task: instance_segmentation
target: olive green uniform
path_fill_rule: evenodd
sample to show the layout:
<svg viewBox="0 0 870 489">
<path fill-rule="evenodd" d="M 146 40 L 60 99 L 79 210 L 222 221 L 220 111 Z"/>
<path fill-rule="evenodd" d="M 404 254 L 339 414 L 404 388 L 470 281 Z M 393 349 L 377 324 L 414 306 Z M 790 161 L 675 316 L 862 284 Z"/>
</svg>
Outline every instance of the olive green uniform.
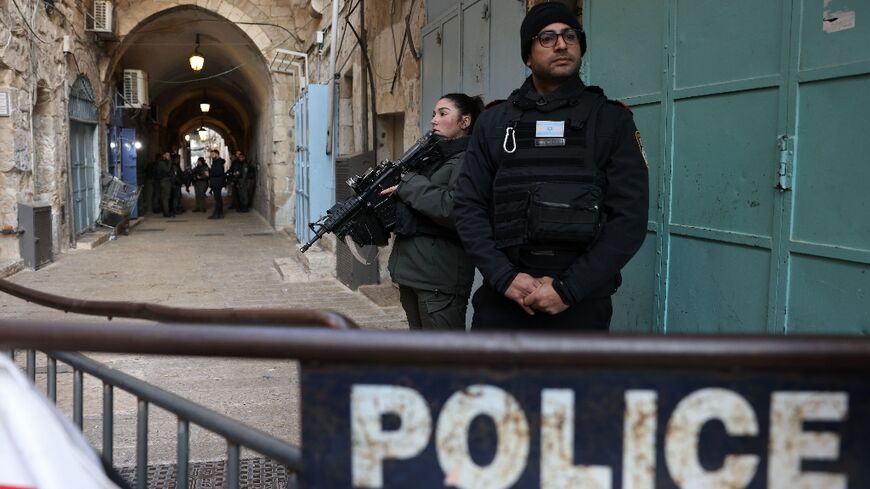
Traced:
<svg viewBox="0 0 870 489">
<path fill-rule="evenodd" d="M 442 163 L 436 163 L 419 173 L 410 171 L 403 176 L 395 194 L 397 201 L 397 217 L 396 236 L 389 262 L 389 269 L 393 281 L 400 285 L 400 298 L 412 329 L 465 329 L 465 315 L 475 269 L 458 239 L 452 217 L 454 185 L 459 173 L 467 138 L 457 140 L 441 141 L 446 155 Z"/>
</svg>

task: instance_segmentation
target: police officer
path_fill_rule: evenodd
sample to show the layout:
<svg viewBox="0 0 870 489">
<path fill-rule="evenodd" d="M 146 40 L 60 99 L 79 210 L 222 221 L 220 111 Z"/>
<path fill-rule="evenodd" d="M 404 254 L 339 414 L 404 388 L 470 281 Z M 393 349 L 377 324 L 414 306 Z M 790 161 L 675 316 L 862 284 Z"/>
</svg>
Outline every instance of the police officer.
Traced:
<svg viewBox="0 0 870 489">
<path fill-rule="evenodd" d="M 171 169 L 171 185 L 172 183 L 171 200 L 170 205 L 173 213 L 177 215 L 185 212 L 182 205 L 182 196 L 181 189 L 183 185 L 184 175 L 180 162 L 180 157 L 177 153 L 172 156 Z"/>
<path fill-rule="evenodd" d="M 432 132 L 444 138 L 438 142 L 441 156 L 420 170 L 406 172 L 397 186 L 386 189 L 382 194 L 393 193 L 396 200 L 396 235 L 389 261 L 389 269 L 393 282 L 399 285 L 400 300 L 407 317 L 410 329 L 440 329 L 465 330 L 466 312 L 474 275 L 474 268 L 459 240 L 452 217 L 454 187 L 474 124 L 483 107 L 482 99 L 461 93 L 451 93 L 443 96 L 436 102 L 431 122 Z"/>
<path fill-rule="evenodd" d="M 206 199 L 206 194 L 209 183 L 209 168 L 203 157 L 199 157 L 196 165 L 193 171 L 193 182 L 195 193 L 196 206 L 193 212 L 206 212 L 207 208 Z"/>
<path fill-rule="evenodd" d="M 212 150 L 212 161 L 209 173 L 210 178 L 209 182 L 215 201 L 215 207 L 213 212 L 207 219 L 224 219 L 222 189 L 226 185 L 225 170 L 225 160 L 221 158 L 218 150 Z"/>
<path fill-rule="evenodd" d="M 474 131 L 455 195 L 455 218 L 465 248 L 486 280 L 471 300 L 475 310 L 472 329 L 563 329 L 608 330 L 612 311 L 611 296 L 620 284 L 620 270 L 640 247 L 645 236 L 648 212 L 648 169 L 631 112 L 617 102 L 609 101 L 599 88 L 583 85 L 578 75 L 587 40 L 575 16 L 562 3 L 540 3 L 529 11 L 521 26 L 521 53 L 532 74 L 506 101 L 484 112 Z"/>
<path fill-rule="evenodd" d="M 239 163 L 237 174 L 238 174 L 235 184 L 235 194 L 239 212 L 244 213 L 249 212 L 253 194 L 253 189 L 256 177 L 256 169 L 250 161 L 246 157 L 244 153 L 239 152 L 237 155 L 237 160 Z"/>
<path fill-rule="evenodd" d="M 171 204 L 172 188 L 173 190 L 172 179 L 172 170 L 171 155 L 169 151 L 165 151 L 162 155 L 161 159 L 157 162 L 156 169 L 156 175 L 159 180 L 160 198 L 163 217 L 176 217 Z"/>
<path fill-rule="evenodd" d="M 228 209 L 240 209 L 241 206 L 239 196 L 239 181 L 241 173 L 242 161 L 241 151 L 237 151 L 230 156 L 230 163 L 226 171 L 227 189 L 229 194 L 230 202 Z"/>
</svg>

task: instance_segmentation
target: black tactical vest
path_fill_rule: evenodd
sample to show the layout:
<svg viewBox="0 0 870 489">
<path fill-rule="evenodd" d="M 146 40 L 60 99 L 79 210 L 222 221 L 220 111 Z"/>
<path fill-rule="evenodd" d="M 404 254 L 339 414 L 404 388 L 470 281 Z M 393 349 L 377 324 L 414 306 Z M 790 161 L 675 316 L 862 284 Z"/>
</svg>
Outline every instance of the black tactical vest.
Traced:
<svg viewBox="0 0 870 489">
<path fill-rule="evenodd" d="M 590 244 L 598 235 L 602 222 L 601 208 L 604 192 L 604 184 L 598 171 L 594 156 L 595 127 L 599 110 L 607 99 L 594 88 L 587 87 L 574 99 L 567 102 L 567 106 L 550 113 L 543 113 L 530 107 L 524 109 L 519 93 L 514 93 L 508 101 L 508 116 L 505 126 L 504 143 L 500 151 L 501 162 L 493 183 L 494 236 L 497 247 L 501 249 L 521 245 L 536 245 L 582 249 Z"/>
</svg>

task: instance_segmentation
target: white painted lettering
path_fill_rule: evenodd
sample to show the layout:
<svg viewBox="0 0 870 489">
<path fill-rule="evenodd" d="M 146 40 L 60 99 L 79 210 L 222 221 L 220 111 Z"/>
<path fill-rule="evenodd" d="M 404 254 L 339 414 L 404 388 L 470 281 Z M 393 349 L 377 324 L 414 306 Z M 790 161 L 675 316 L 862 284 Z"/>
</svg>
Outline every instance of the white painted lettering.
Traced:
<svg viewBox="0 0 870 489">
<path fill-rule="evenodd" d="M 419 454 L 428 443 L 432 429 L 431 415 L 425 400 L 417 391 L 406 387 L 385 385 L 354 385 L 351 392 L 352 476 L 354 486 L 364 488 L 379 488 L 383 486 L 383 461 L 387 459 L 407 459 Z M 386 414 L 394 414 L 401 420 L 399 430 L 383 431 L 382 418 Z"/>
<path fill-rule="evenodd" d="M 801 472 L 801 459 L 824 460 L 835 460 L 839 457 L 840 441 L 838 434 L 829 432 L 803 432 L 803 421 L 826 421 L 830 422 L 843 421 L 846 417 L 848 410 L 848 394 L 841 392 L 773 392 L 771 400 L 768 484 L 769 489 L 810 489 L 823 487 L 827 489 L 844 489 L 848 486 L 846 474 L 811 472 Z"/>
<path fill-rule="evenodd" d="M 529 449 L 529 429 L 527 419 L 518 402 L 510 394 L 499 388 L 487 385 L 473 385 L 462 391 L 454 393 L 445 403 L 439 418 L 436 430 L 436 446 L 439 463 L 445 474 L 444 485 L 464 489 L 499 489 L 511 487 L 519 478 L 526 466 Z M 468 435 L 470 425 L 477 416 L 489 416 L 495 423 L 498 439 L 496 453 L 492 463 L 485 467 L 478 466 L 472 459 L 469 452 Z"/>
<path fill-rule="evenodd" d="M 657 395 L 656 391 L 640 390 L 630 390 L 625 393 L 625 405 L 622 473 L 623 489 L 655 489 L 655 460 L 656 456 L 655 443 L 657 420 Z"/>
<path fill-rule="evenodd" d="M 743 397 L 732 391 L 718 388 L 709 388 L 696 391 L 683 399 L 676 407 L 669 422 L 665 438 L 665 458 L 667 466 L 676 485 L 682 489 L 704 489 L 724 487 L 738 489 L 746 487 L 755 475 L 760 458 L 753 455 L 729 455 L 725 457 L 722 468 L 716 471 L 708 472 L 701 465 L 698 458 L 699 435 L 702 428 L 707 422 L 716 419 L 721 420 L 730 436 L 754 436 L 758 434 L 758 424 L 753 409 Z"/>
<path fill-rule="evenodd" d="M 612 489 L 612 472 L 611 467 L 584 465 L 573 466 L 575 421 L 575 396 L 573 390 L 565 389 L 544 389 L 542 393 L 541 430 L 541 489 Z"/>
</svg>

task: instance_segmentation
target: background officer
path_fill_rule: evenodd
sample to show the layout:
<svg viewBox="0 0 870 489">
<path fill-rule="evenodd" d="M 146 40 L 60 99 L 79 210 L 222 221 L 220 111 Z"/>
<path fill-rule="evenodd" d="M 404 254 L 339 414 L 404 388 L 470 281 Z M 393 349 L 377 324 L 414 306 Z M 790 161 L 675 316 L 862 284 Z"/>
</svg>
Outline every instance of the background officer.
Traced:
<svg viewBox="0 0 870 489">
<path fill-rule="evenodd" d="M 212 150 L 212 160 L 209 172 L 209 184 L 215 200 L 215 207 L 213 212 L 207 219 L 224 219 L 222 189 L 226 185 L 225 170 L 225 160 L 221 158 L 218 150 Z"/>
<path fill-rule="evenodd" d="M 648 212 L 648 170 L 631 112 L 617 102 L 608 101 L 599 88 L 584 86 L 578 75 L 587 40 L 576 18 L 562 3 L 541 3 L 530 10 L 521 25 L 522 57 L 533 74 L 504 102 L 484 112 L 474 130 L 455 194 L 455 214 L 458 231 L 466 249 L 486 280 L 472 300 L 475 311 L 472 327 L 478 329 L 608 329 L 612 312 L 611 296 L 620 284 L 620 270 L 640 247 L 645 236 Z"/>
<path fill-rule="evenodd" d="M 156 175 L 159 180 L 160 198 L 162 212 L 164 217 L 174 217 L 173 207 L 171 206 L 172 184 L 171 174 L 172 170 L 171 155 L 169 151 L 165 151 L 162 155 L 161 159 L 157 161 L 156 170 Z"/>
</svg>

